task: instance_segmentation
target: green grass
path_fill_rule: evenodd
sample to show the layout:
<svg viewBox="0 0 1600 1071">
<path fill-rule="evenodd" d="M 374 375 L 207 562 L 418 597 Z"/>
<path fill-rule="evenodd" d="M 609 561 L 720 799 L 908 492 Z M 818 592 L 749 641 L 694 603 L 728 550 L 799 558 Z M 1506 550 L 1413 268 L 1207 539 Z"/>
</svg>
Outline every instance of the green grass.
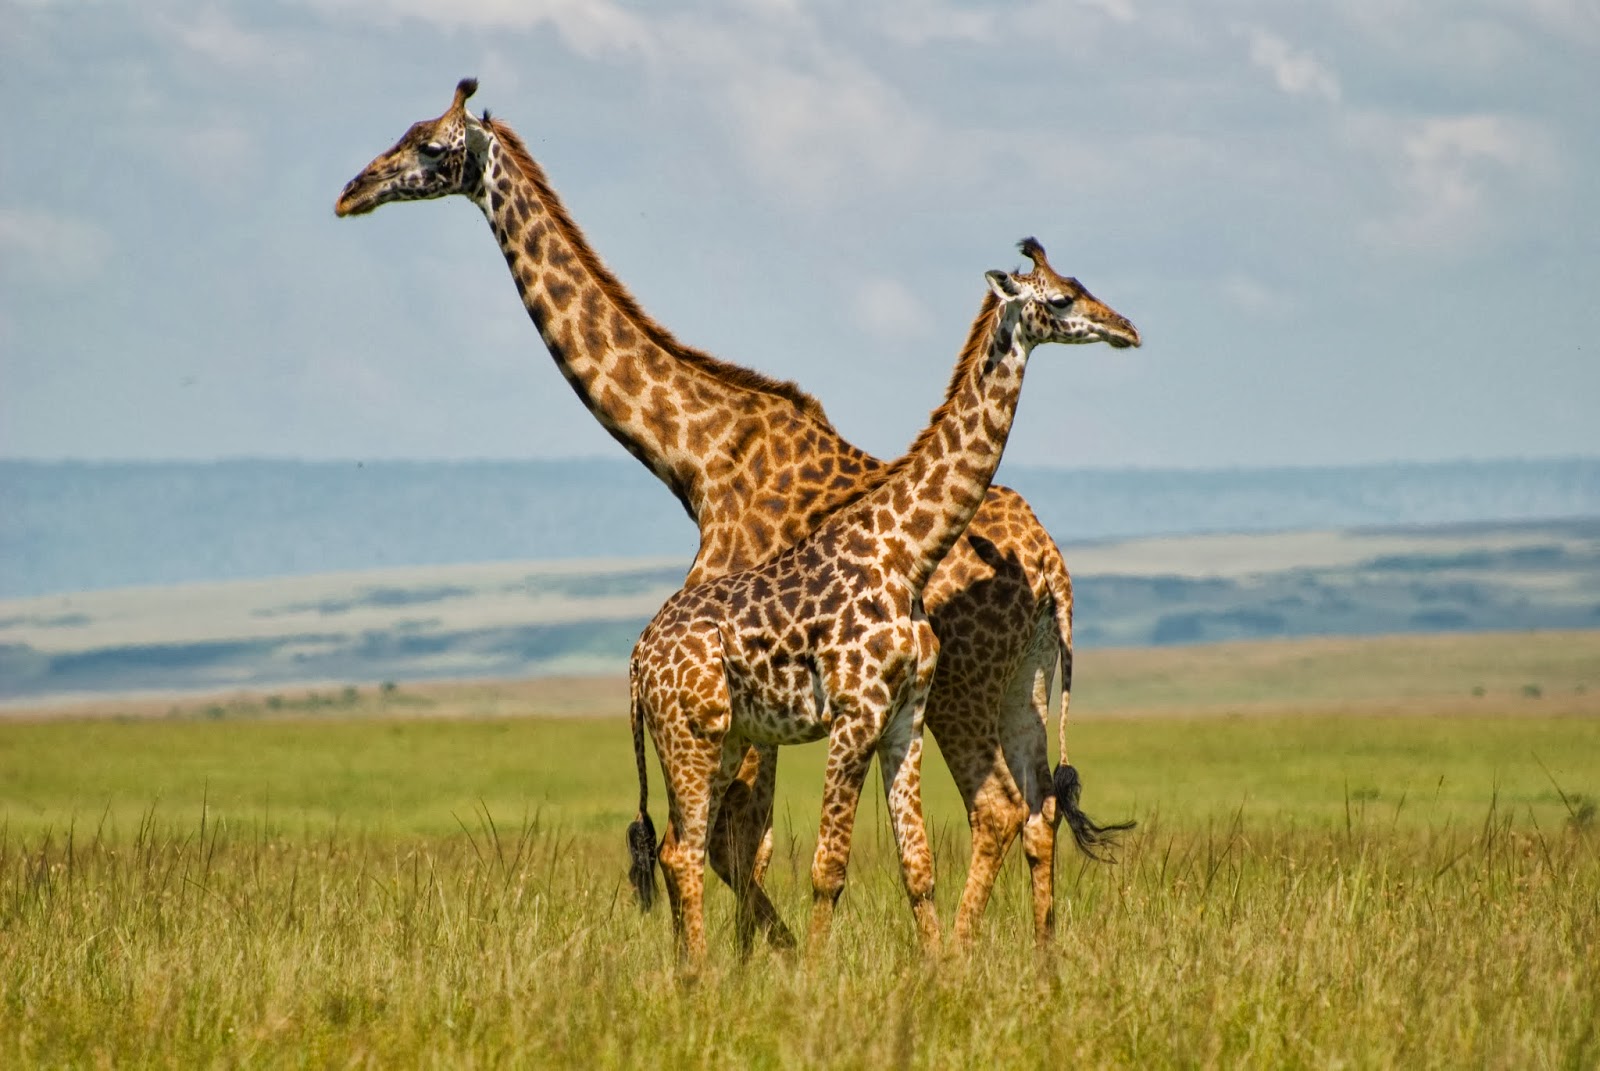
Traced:
<svg viewBox="0 0 1600 1071">
<path fill-rule="evenodd" d="M 212 823 L 245 825 L 273 834 L 375 833 L 428 837 L 454 836 L 480 807 L 505 824 L 532 819 L 570 834 L 617 836 L 633 815 L 635 794 L 630 736 L 622 718 L 495 718 L 62 720 L 0 725 L 0 815 L 11 836 L 29 837 L 74 826 L 127 836 L 149 819 L 186 829 L 198 825 L 204 807 Z M 1460 717 L 1442 713 L 1403 717 L 1309 714 L 1222 716 L 1076 717 L 1070 730 L 1073 760 L 1085 777 L 1085 806 L 1097 817 L 1161 815 L 1168 826 L 1202 830 L 1239 812 L 1251 820 L 1326 830 L 1344 824 L 1348 807 L 1407 829 L 1480 821 L 1492 798 L 1517 818 L 1551 829 L 1567 816 L 1556 785 L 1568 793 L 1600 798 L 1600 730 L 1591 716 L 1533 713 L 1505 705 L 1481 708 L 1467 698 Z M 820 799 L 824 752 L 821 744 L 784 749 L 780 760 L 779 828 L 801 838 L 812 834 Z M 924 783 L 929 822 L 942 837 L 965 837 L 963 809 L 934 749 Z M 863 818 L 880 818 L 880 795 L 867 796 Z M 654 810 L 661 816 L 662 791 L 652 762 Z M 885 822 L 863 827 L 864 835 L 888 834 Z"/>
<path fill-rule="evenodd" d="M 1072 1066 L 1391 1066 L 1594 1067 L 1600 1058 L 1600 732 L 1589 697 L 1555 705 L 1560 667 L 1545 671 L 1546 697 L 1534 701 L 1505 686 L 1478 698 L 1450 673 L 1408 693 L 1402 657 L 1385 692 L 1366 679 L 1349 694 L 1251 696 L 1247 714 L 1166 712 L 1119 718 L 1090 707 L 1071 730 L 1091 814 L 1141 819 L 1114 866 L 1061 855 L 1058 943 L 1040 955 L 1030 945 L 1025 872 L 1011 859 L 974 950 L 927 961 L 916 950 L 880 802 L 869 796 L 830 953 L 814 962 L 761 952 L 737 964 L 728 894 L 711 893 L 711 968 L 693 985 L 677 976 L 665 912 L 640 917 L 627 896 L 622 830 L 632 815 L 632 759 L 625 722 L 617 718 L 459 717 L 446 688 L 402 718 L 372 710 L 320 718 L 200 701 L 175 718 L 39 720 L 0 723 L 0 1066 Z M 771 889 L 787 919 L 803 925 L 822 756 L 816 746 L 785 751 Z M 966 822 L 936 757 L 925 781 L 940 874 L 940 916 L 949 922 L 965 871 Z M 1196 696 L 1247 687 L 1261 661 L 1328 657 L 1328 649 L 1176 651 Z M 1406 698 L 1408 717 L 1380 717 L 1393 695 Z M 1355 704 L 1351 713 L 1319 713 L 1327 698 Z M 1366 666 L 1384 664 L 1383 643 L 1372 641 Z"/>
<path fill-rule="evenodd" d="M 1600 631 L 1550 631 L 1546 632 L 1424 635 L 1235 643 L 1159 649 L 1090 650 L 1079 654 L 1074 706 L 1086 711 L 1269 705 L 1285 706 L 1369 704 L 1379 709 L 1403 708 L 1412 703 L 1471 698 L 1481 702 L 1450 711 L 1479 709 L 1523 710 L 1530 684 L 1549 702 L 1573 702 L 1600 692 Z"/>
</svg>

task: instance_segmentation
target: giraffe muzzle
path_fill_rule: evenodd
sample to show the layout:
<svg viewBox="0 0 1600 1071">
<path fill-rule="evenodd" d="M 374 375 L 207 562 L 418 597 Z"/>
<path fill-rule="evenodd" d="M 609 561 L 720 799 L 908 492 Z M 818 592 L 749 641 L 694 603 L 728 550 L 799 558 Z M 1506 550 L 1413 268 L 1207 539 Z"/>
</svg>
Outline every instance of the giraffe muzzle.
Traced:
<svg viewBox="0 0 1600 1071">
<path fill-rule="evenodd" d="M 1138 348 L 1142 345 L 1142 339 L 1138 330 L 1125 318 L 1107 309 L 1108 314 L 1102 325 L 1101 336 L 1106 343 L 1115 349 Z"/>
<path fill-rule="evenodd" d="M 364 214 L 371 211 L 376 205 L 371 203 L 363 204 L 359 196 L 358 184 L 360 180 L 356 179 L 346 186 L 335 203 L 334 210 L 336 216 L 342 218 L 354 215 Z"/>
</svg>

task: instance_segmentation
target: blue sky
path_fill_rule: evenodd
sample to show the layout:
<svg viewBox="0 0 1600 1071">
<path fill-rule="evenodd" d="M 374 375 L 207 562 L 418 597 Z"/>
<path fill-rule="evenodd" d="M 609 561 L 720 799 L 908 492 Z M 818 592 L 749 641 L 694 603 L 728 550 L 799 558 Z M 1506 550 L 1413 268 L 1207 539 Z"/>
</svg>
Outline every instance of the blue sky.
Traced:
<svg viewBox="0 0 1600 1071">
<path fill-rule="evenodd" d="M 54 458 L 621 456 L 562 382 L 525 317 L 485 222 L 465 200 L 389 206 L 366 218 L 337 221 L 331 207 L 341 185 L 415 120 L 439 114 L 461 75 L 481 78 L 477 99 L 523 133 L 594 245 L 649 311 L 686 341 L 807 386 L 851 440 L 888 457 L 901 451 L 938 399 L 990 268 L 1016 266 L 1015 239 L 1035 233 L 1057 263 L 1142 328 L 1144 349 L 1056 348 L 1036 354 L 1009 456 L 1013 462 L 1081 467 L 1306 464 L 1600 454 L 1600 5 L 1591 0 L 1347 0 L 1334 4 L 1104 0 L 993 4 L 750 1 L 661 5 L 599 0 L 311 0 L 269 6 L 160 0 L 135 4 L 0 0 L 0 83 L 12 136 L 0 157 L 0 456 Z"/>
</svg>

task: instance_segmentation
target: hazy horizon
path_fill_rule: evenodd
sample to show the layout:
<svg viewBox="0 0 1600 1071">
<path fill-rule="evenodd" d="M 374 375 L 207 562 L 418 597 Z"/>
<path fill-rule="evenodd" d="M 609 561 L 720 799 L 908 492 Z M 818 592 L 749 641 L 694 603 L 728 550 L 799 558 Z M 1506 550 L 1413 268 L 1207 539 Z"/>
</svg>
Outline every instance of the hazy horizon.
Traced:
<svg viewBox="0 0 1600 1071">
<path fill-rule="evenodd" d="M 343 466 L 348 465 L 499 465 L 585 463 L 619 461 L 631 466 L 639 463 L 625 454 L 605 452 L 530 456 L 503 455 L 429 456 L 312 456 L 288 454 L 228 454 L 204 457 L 164 456 L 93 456 L 0 454 L 0 463 L 51 465 L 79 465 L 248 464 L 253 463 Z M 1088 465 L 1042 462 L 1003 462 L 1001 472 L 1023 470 L 1118 474 L 1155 472 L 1202 473 L 1347 470 L 1464 465 L 1575 463 L 1600 463 L 1600 450 L 1590 453 L 1498 455 L 1468 455 L 1420 460 L 1397 458 L 1344 463 L 1334 462 L 1203 464 L 1119 464 Z M 995 482 L 1005 483 L 1004 476 L 996 475 Z"/>
<path fill-rule="evenodd" d="M 460 562 L 692 556 L 698 543 L 694 523 L 643 466 L 623 456 L 584 459 L 363 461 L 21 461 L 0 461 L 0 597 L 103 588 Z M 1092 470 L 1003 463 L 997 478 L 1023 494 L 1060 544 L 1146 536 L 1499 522 L 1600 516 L 1600 458 L 1273 468 Z"/>
</svg>

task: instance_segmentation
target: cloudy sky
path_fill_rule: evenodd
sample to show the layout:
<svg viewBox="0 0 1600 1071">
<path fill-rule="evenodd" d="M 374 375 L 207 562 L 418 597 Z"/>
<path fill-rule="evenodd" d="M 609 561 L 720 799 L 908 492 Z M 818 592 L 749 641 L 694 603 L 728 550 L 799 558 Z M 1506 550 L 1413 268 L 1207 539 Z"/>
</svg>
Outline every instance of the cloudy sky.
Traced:
<svg viewBox="0 0 1600 1071">
<path fill-rule="evenodd" d="M 1015 239 L 1036 233 L 1056 261 L 1142 328 L 1145 349 L 1053 348 L 1035 355 L 1010 459 L 1074 467 L 1263 465 L 1600 454 L 1600 11 L 1598 0 L 1342 0 L 1336 2 L 1097 0 L 1009 3 L 706 0 L 674 5 L 603 0 L 309 0 L 280 4 L 0 0 L 0 88 L 11 133 L 0 153 L 0 457 L 59 458 L 623 456 L 570 395 L 525 317 L 485 222 L 465 200 L 387 206 L 368 218 L 336 220 L 331 207 L 341 185 L 415 120 L 440 113 L 461 75 L 482 79 L 477 99 L 522 132 L 595 246 L 649 311 L 685 340 L 812 389 L 848 438 L 882 455 L 898 453 L 936 403 L 990 268 L 1016 266 Z"/>
</svg>

